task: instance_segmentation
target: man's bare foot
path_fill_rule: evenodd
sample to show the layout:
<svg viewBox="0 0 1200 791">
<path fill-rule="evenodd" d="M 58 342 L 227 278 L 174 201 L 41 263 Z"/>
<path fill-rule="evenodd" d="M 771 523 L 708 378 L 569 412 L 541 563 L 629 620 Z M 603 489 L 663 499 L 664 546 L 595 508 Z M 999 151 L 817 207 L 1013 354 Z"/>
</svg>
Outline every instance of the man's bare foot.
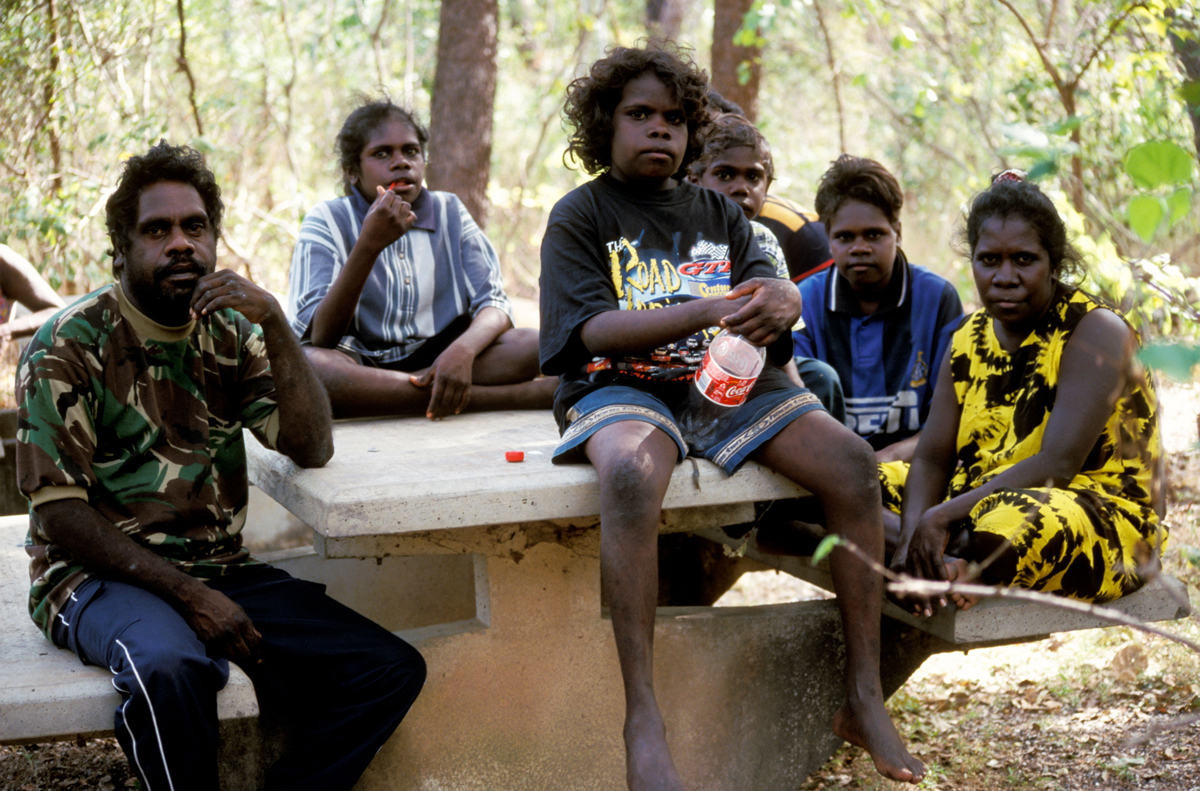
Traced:
<svg viewBox="0 0 1200 791">
<path fill-rule="evenodd" d="M 640 717 L 634 716 L 627 719 L 624 730 L 627 770 L 627 784 L 629 791 L 686 791 L 684 786 L 674 766 L 666 740 L 664 723 L 657 711 L 652 714 Z"/>
<path fill-rule="evenodd" d="M 973 582 L 969 563 L 962 559 L 945 556 L 945 569 L 948 581 L 964 583 Z M 979 596 L 966 594 L 951 590 L 948 595 L 960 609 L 965 611 L 969 609 L 980 600 Z"/>
<path fill-rule="evenodd" d="M 856 705 L 849 700 L 834 714 L 833 729 L 835 734 L 846 741 L 867 751 L 870 755 L 878 772 L 889 779 L 917 784 L 922 781 L 926 773 L 924 764 L 908 752 L 881 699 L 859 701 Z"/>
</svg>

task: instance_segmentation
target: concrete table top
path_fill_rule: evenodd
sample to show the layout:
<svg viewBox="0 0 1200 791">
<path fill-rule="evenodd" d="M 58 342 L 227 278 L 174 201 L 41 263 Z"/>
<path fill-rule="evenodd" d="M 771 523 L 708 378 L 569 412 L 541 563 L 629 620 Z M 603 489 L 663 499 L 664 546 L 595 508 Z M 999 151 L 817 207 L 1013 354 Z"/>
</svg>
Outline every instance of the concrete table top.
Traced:
<svg viewBox="0 0 1200 791">
<path fill-rule="evenodd" d="M 588 464 L 552 465 L 549 460 L 559 436 L 550 411 L 509 411 L 458 416 L 437 422 L 417 417 L 338 422 L 334 428 L 335 456 L 323 469 L 301 469 L 285 457 L 248 439 L 250 481 L 318 532 L 317 548 L 329 557 L 375 555 L 370 538 L 556 520 L 595 519 L 599 511 L 597 475 Z M 664 511 L 689 510 L 711 516 L 709 526 L 750 520 L 754 501 L 800 496 L 804 489 L 750 461 L 732 479 L 708 461 L 687 459 L 678 466 L 664 500 Z M 523 462 L 507 462 L 505 451 L 524 451 Z"/>
</svg>

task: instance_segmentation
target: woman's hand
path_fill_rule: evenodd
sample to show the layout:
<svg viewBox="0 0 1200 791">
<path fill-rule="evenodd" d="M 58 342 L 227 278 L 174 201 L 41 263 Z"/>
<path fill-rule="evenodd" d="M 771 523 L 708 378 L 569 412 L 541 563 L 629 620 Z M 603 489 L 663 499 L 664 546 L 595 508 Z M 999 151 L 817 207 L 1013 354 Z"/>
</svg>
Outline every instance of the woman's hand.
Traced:
<svg viewBox="0 0 1200 791">
<path fill-rule="evenodd" d="M 377 253 L 385 249 L 401 237 L 412 227 L 416 218 L 411 206 L 398 195 L 390 190 L 386 190 L 382 187 L 377 187 L 377 197 L 365 216 L 360 234 L 360 240 L 368 244 Z"/>
<path fill-rule="evenodd" d="M 910 543 L 905 561 L 906 570 L 910 575 L 922 579 L 938 581 L 947 581 L 944 556 L 953 520 L 948 512 L 949 502 L 929 508 L 919 519 Z M 913 605 L 915 614 L 930 616 L 933 611 L 933 597 L 913 596 L 908 599 Z M 937 597 L 937 605 L 943 608 L 946 604 L 945 595 Z"/>
<path fill-rule="evenodd" d="M 423 389 L 433 386 L 426 415 L 429 419 L 436 420 L 451 415 L 460 414 L 470 401 L 473 364 L 475 357 L 461 345 L 451 343 L 436 359 L 433 365 L 424 371 L 409 376 L 412 384 Z"/>
</svg>

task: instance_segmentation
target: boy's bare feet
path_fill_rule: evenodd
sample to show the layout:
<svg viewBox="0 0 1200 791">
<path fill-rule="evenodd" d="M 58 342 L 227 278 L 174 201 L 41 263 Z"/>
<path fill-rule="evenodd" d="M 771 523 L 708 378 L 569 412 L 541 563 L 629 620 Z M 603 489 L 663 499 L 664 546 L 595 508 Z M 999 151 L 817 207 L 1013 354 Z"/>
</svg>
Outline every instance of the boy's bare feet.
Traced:
<svg viewBox="0 0 1200 791">
<path fill-rule="evenodd" d="M 659 714 L 655 713 L 641 716 L 633 715 L 627 721 L 624 729 L 627 769 L 627 784 L 629 791 L 686 791 L 673 764 L 666 741 L 665 726 Z"/>
<path fill-rule="evenodd" d="M 878 772 L 889 779 L 917 784 L 922 781 L 926 773 L 925 765 L 908 752 L 881 699 L 867 699 L 857 701 L 849 700 L 834 714 L 833 729 L 835 734 L 846 741 L 867 751 L 870 755 Z"/>
<path fill-rule="evenodd" d="M 947 580 L 952 583 L 956 582 L 966 583 L 975 581 L 970 572 L 970 564 L 962 559 L 945 556 L 945 569 Z M 979 596 L 966 594 L 951 590 L 948 595 L 961 610 L 969 609 L 980 600 Z"/>
</svg>

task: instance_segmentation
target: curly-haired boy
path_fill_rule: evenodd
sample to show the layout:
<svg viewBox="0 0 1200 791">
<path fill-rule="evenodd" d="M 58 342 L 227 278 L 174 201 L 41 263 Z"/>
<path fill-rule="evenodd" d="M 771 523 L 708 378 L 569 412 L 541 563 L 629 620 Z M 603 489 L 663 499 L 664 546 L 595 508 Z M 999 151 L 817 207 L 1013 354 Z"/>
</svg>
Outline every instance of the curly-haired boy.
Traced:
<svg viewBox="0 0 1200 791">
<path fill-rule="evenodd" d="M 731 474 L 750 457 L 813 491 L 821 499 L 831 528 L 882 562 L 883 540 L 875 462 L 869 446 L 822 410 L 815 396 L 791 383 L 778 366 L 790 358 L 790 329 L 801 311 L 798 290 L 779 277 L 753 240 L 744 212 L 722 195 L 673 178 L 698 152 L 697 133 L 706 121 L 706 76 L 677 51 L 660 44 L 638 49 L 616 48 L 567 88 L 566 115 L 572 130 L 568 151 L 596 178 L 568 194 L 553 208 L 542 246 L 540 362 L 544 373 L 561 375 L 554 411 L 563 435 L 554 462 L 588 461 L 600 478 L 602 580 L 611 614 L 626 695 L 625 740 L 629 789 L 684 789 L 667 748 L 664 721 L 653 692 L 652 650 L 657 584 L 657 540 L 662 501 L 676 463 L 687 453 L 707 458 Z M 847 550 L 835 550 L 832 562 L 846 636 L 849 698 L 833 722 L 837 734 L 870 750 L 881 773 L 899 780 L 918 781 L 925 768 L 906 751 L 884 707 L 878 669 L 881 580 Z M 770 360 L 744 403 L 717 419 L 703 438 L 681 432 L 699 350 L 722 327 L 768 349 Z"/>
</svg>

